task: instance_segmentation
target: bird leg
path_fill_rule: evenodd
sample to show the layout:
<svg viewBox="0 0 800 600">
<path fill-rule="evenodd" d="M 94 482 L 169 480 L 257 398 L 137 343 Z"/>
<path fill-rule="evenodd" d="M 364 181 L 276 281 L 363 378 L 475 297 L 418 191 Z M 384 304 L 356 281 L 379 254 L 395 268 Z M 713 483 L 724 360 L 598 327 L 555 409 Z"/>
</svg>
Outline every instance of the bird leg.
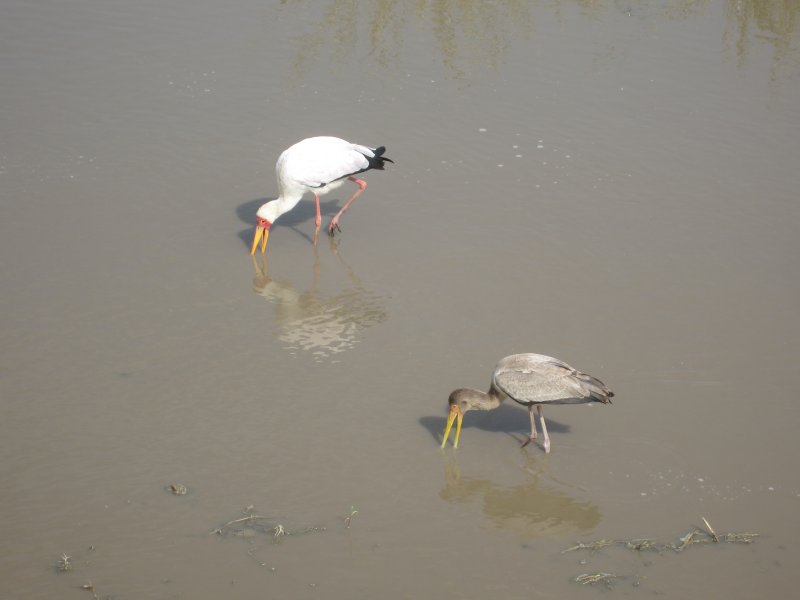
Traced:
<svg viewBox="0 0 800 600">
<path fill-rule="evenodd" d="M 544 441 L 542 445 L 546 453 L 550 453 L 550 442 L 546 426 L 545 420 L 542 413 L 542 408 L 541 404 L 537 404 L 536 409 L 540 422 L 544 438 Z M 528 440 L 525 441 L 522 445 L 523 448 L 533 441 L 537 440 L 537 433 L 535 423 L 535 417 L 533 413 L 533 404 L 528 406 L 531 428 L 531 433 Z"/>
<path fill-rule="evenodd" d="M 315 194 L 316 215 L 315 222 L 314 245 L 316 246 L 318 238 L 318 235 L 320 228 L 322 220 L 321 215 L 320 202 L 319 195 Z"/>
<path fill-rule="evenodd" d="M 351 176 L 347 179 L 357 184 L 359 188 L 350 198 L 336 215 L 332 219 L 329 225 L 328 230 L 330 236 L 333 236 L 335 230 L 341 231 L 338 224 L 339 219 L 360 194 L 366 189 L 367 183 L 360 179 Z"/>
<path fill-rule="evenodd" d="M 531 433 L 528 439 L 523 443 L 521 447 L 523 448 L 531 442 L 536 440 L 537 434 L 535 423 L 535 419 L 533 411 L 534 404 L 530 404 L 528 407 L 529 414 L 531 426 Z"/>
<path fill-rule="evenodd" d="M 543 446 L 546 454 L 550 452 L 550 442 L 544 418 L 542 412 L 542 407 L 540 403 L 537 407 L 537 412 L 539 416 L 540 420 L 541 427 L 543 432 L 544 440 Z"/>
</svg>

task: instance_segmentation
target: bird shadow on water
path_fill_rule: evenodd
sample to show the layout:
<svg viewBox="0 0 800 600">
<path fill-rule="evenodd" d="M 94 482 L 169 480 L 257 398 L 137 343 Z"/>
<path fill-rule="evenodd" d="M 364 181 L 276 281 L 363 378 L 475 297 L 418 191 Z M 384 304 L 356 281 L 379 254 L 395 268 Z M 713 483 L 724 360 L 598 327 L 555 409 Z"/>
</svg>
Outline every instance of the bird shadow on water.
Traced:
<svg viewBox="0 0 800 600">
<path fill-rule="evenodd" d="M 496 409 L 489 411 L 471 411 L 464 416 L 462 426 L 462 440 L 464 431 L 473 428 L 493 432 L 502 432 L 519 441 L 520 445 L 527 439 L 530 429 L 530 422 L 527 409 L 508 404 L 503 404 Z M 419 422 L 423 428 L 427 429 L 433 439 L 440 443 L 442 434 L 447 421 L 446 402 L 443 402 L 443 416 L 424 416 L 419 418 Z M 545 417 L 548 431 L 552 433 L 568 433 L 571 429 L 569 425 L 558 422 L 546 415 Z M 540 426 L 537 417 L 537 428 Z"/>
<path fill-rule="evenodd" d="M 271 308 L 272 320 L 277 327 L 276 335 L 289 353 L 308 352 L 317 361 L 332 360 L 334 356 L 352 348 L 362 339 L 365 330 L 388 319 L 387 300 L 364 285 L 352 269 L 340 255 L 336 238 L 325 237 L 326 241 L 313 246 L 314 261 L 311 280 L 299 285 L 287 278 L 272 276 L 268 266 L 268 258 L 264 255 L 251 257 L 254 271 L 252 290 L 265 299 Z M 322 262 L 319 249 L 320 245 L 327 245 L 331 255 L 335 260 L 331 271 L 336 275 L 334 284 L 322 285 Z"/>
<path fill-rule="evenodd" d="M 316 210 L 313 198 L 309 199 L 303 198 L 294 209 L 280 216 L 274 225 L 272 231 L 278 228 L 289 228 L 312 244 L 313 242 L 314 223 L 316 216 Z M 256 221 L 256 214 L 260 206 L 274 198 L 267 197 L 254 199 L 243 203 L 236 207 L 236 213 L 241 221 L 248 224 L 247 228 L 240 231 L 238 236 L 249 250 L 252 243 L 254 229 Z M 320 232 L 320 238 L 325 231 L 327 221 L 326 217 L 335 215 L 338 210 L 339 201 L 335 198 L 326 199 L 320 198 L 320 210 L 323 220 Z"/>
</svg>

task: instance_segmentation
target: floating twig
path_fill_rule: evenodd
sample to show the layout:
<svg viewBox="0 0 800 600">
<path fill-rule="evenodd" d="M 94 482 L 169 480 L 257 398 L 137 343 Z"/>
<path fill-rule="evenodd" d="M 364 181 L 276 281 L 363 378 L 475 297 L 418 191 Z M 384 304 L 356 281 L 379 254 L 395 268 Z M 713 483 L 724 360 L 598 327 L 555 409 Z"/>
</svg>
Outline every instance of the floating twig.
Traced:
<svg viewBox="0 0 800 600">
<path fill-rule="evenodd" d="M 724 535 L 725 542 L 730 543 L 746 543 L 748 544 L 753 542 L 755 538 L 760 536 L 760 534 L 756 533 L 740 532 L 742 533 L 728 533 Z"/>
<path fill-rule="evenodd" d="M 577 550 L 588 549 L 594 551 L 598 550 L 604 547 L 610 546 L 619 542 L 615 541 L 603 540 L 599 540 L 594 542 L 589 543 L 577 542 L 576 545 L 561 551 L 561 554 Z"/>
<path fill-rule="evenodd" d="M 574 581 L 583 585 L 591 585 L 602 582 L 608 587 L 612 587 L 612 583 L 618 576 L 611 573 L 599 572 L 597 573 L 589 574 L 587 573 L 576 576 Z"/>
<path fill-rule="evenodd" d="M 703 535 L 703 532 L 695 529 L 695 530 L 689 532 L 680 538 L 679 537 L 680 545 L 670 545 L 671 548 L 677 552 L 681 552 L 687 547 L 693 543 L 701 543 L 704 541 L 696 536 Z"/>
<path fill-rule="evenodd" d="M 714 541 L 715 542 L 719 542 L 719 539 L 716 533 L 708 521 L 705 517 L 701 517 L 704 523 L 708 529 Z"/>
<path fill-rule="evenodd" d="M 352 521 L 352 519 L 358 512 L 351 504 L 351 508 L 350 513 L 344 520 L 345 528 L 349 529 Z"/>
</svg>

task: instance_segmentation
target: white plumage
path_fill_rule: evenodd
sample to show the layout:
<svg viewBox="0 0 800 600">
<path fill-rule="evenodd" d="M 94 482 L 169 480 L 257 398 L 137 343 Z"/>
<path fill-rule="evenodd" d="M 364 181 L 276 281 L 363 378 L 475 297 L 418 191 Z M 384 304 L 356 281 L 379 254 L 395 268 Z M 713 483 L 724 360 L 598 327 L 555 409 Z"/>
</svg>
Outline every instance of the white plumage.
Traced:
<svg viewBox="0 0 800 600">
<path fill-rule="evenodd" d="M 304 139 L 285 150 L 280 156 L 276 164 L 276 173 L 279 189 L 279 197 L 262 205 L 257 212 L 257 223 L 251 254 L 255 254 L 260 241 L 262 252 L 265 252 L 270 227 L 280 216 L 294 208 L 306 192 L 311 192 L 315 195 L 316 213 L 314 242 L 316 242 L 321 222 L 319 196 L 337 188 L 347 179 L 357 184 L 359 188 L 331 220 L 328 229 L 330 236 L 339 228 L 338 223 L 341 216 L 366 187 L 366 182 L 353 176 L 372 169 L 382 170 L 385 162 L 394 162 L 383 156 L 386 147 L 373 148 L 353 143 L 335 137 L 321 136 Z"/>
</svg>

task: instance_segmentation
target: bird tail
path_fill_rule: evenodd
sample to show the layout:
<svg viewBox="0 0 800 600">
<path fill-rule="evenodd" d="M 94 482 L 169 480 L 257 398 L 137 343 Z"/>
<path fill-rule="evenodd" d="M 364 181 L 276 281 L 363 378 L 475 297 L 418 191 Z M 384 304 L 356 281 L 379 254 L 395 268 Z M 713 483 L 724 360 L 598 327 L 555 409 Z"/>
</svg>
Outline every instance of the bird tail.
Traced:
<svg viewBox="0 0 800 600">
<path fill-rule="evenodd" d="M 370 157 L 367 157 L 369 164 L 369 168 L 379 170 L 384 170 L 384 162 L 394 163 L 394 161 L 387 157 L 382 156 L 386 150 L 385 146 L 381 146 L 373 150 L 374 156 Z"/>
<path fill-rule="evenodd" d="M 610 398 L 614 397 L 614 393 L 600 380 L 590 375 L 581 372 L 577 373 L 577 378 L 582 382 L 589 393 L 589 397 L 594 401 L 606 404 L 612 403 Z"/>
</svg>

